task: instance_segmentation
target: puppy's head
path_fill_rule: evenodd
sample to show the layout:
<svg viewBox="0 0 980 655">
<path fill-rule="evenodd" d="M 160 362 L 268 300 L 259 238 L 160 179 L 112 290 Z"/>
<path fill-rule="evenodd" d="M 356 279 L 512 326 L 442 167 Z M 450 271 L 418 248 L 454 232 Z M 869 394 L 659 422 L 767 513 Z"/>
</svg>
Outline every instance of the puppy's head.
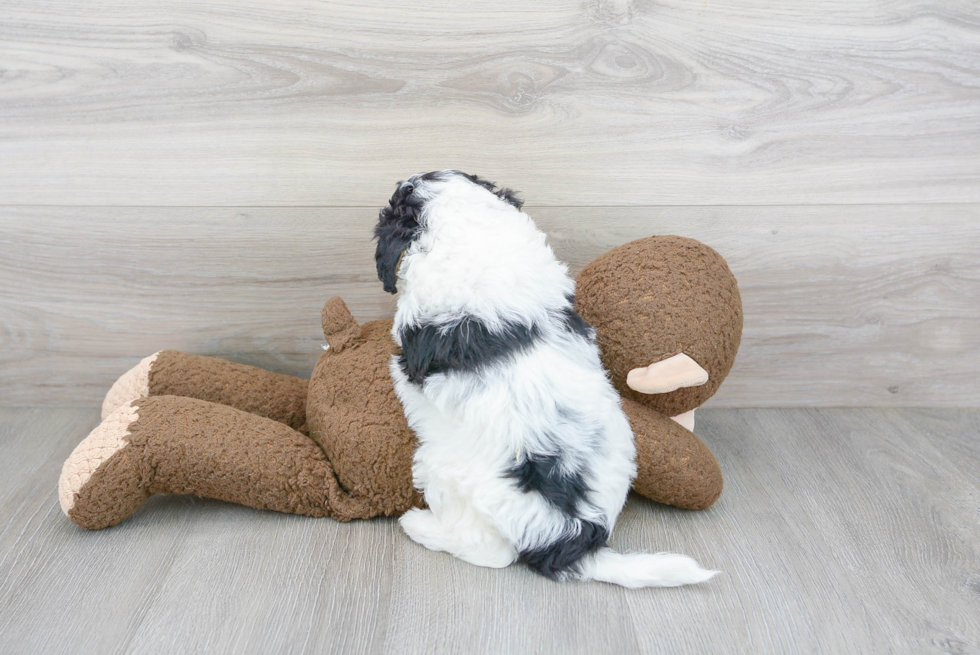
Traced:
<svg viewBox="0 0 980 655">
<path fill-rule="evenodd" d="M 481 194 L 489 194 L 519 210 L 523 203 L 512 190 L 499 188 L 491 182 L 453 169 L 414 175 L 397 183 L 395 191 L 386 207 L 381 210 L 374 232 L 377 243 L 375 258 L 379 278 L 384 285 L 385 291 L 393 294 L 397 292 L 396 284 L 401 256 L 427 230 L 426 205 L 436 198 L 448 193 L 466 194 L 475 191 Z"/>
</svg>

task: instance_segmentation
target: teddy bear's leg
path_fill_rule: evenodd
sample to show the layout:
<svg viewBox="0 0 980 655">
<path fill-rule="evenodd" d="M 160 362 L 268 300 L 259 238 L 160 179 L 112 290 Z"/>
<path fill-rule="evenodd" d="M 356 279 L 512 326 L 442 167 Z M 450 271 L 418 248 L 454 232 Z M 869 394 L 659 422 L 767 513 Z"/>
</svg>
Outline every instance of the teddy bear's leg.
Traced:
<svg viewBox="0 0 980 655">
<path fill-rule="evenodd" d="M 370 517 L 379 513 L 366 498 L 351 497 L 338 483 L 330 462 L 312 439 L 279 422 L 223 405 L 186 397 L 164 395 L 135 399 L 116 409 L 78 445 L 65 463 L 59 483 L 59 499 L 63 510 L 70 519 L 85 528 L 97 529 L 115 525 L 131 515 L 149 496 L 159 493 L 191 494 L 242 504 L 257 508 L 313 516 L 329 516 L 341 520 Z"/>
<path fill-rule="evenodd" d="M 712 453 L 694 434 L 663 414 L 629 399 L 623 399 L 623 407 L 633 428 L 637 453 L 638 474 L 632 487 L 635 491 L 655 501 L 685 509 L 704 509 L 712 505 L 720 496 L 723 486 L 723 479 L 720 467 Z"/>
<path fill-rule="evenodd" d="M 190 397 L 229 406 L 283 423 L 302 432 L 306 432 L 306 400 L 308 380 L 231 362 L 217 358 L 192 355 L 166 349 L 147 357 L 115 382 L 105 398 L 102 409 L 102 419 L 106 418 L 119 407 L 138 398 L 166 395 Z"/>
</svg>

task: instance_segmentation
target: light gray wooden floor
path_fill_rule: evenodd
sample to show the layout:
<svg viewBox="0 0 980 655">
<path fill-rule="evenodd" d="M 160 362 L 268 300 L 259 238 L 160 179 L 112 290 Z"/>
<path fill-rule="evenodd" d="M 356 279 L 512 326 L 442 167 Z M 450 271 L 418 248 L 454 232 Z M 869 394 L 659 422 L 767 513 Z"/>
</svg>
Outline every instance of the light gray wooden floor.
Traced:
<svg viewBox="0 0 980 655">
<path fill-rule="evenodd" d="M 623 514 L 613 541 L 621 549 L 682 551 L 725 573 L 706 585 L 679 589 L 630 591 L 599 583 L 558 585 L 517 566 L 502 571 L 479 569 L 411 544 L 391 519 L 347 524 L 264 512 L 185 497 L 157 497 L 121 526 L 89 533 L 68 522 L 58 509 L 55 488 L 62 461 L 99 419 L 94 409 L 0 409 L 0 650 L 6 653 L 145 653 L 306 652 L 507 653 L 511 652 L 980 653 L 980 410 L 844 409 L 701 410 L 698 431 L 717 454 L 728 480 L 720 503 L 706 512 L 681 512 L 633 497 Z"/>
</svg>

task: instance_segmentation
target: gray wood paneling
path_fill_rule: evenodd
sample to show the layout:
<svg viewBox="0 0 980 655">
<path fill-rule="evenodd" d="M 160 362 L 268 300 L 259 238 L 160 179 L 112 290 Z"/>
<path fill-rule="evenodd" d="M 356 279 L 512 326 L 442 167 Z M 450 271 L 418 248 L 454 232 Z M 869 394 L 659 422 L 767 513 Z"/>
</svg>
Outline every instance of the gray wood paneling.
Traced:
<svg viewBox="0 0 980 655">
<path fill-rule="evenodd" d="M 157 497 L 121 526 L 91 533 L 70 524 L 57 507 L 56 484 L 61 462 L 99 418 L 96 409 L 0 409 L 0 633 L 5 653 L 143 653 L 544 653 L 971 653 L 980 650 L 980 533 L 980 488 L 966 472 L 980 470 L 978 410 L 703 410 L 697 430 L 716 453 L 726 476 L 726 492 L 711 510 L 686 513 L 631 497 L 614 534 L 614 545 L 622 550 L 684 552 L 724 572 L 705 586 L 633 591 L 597 583 L 552 583 L 517 565 L 503 570 L 480 569 L 410 543 L 392 520 L 340 523 L 271 513 L 186 497 Z M 970 454 L 950 446 L 973 443 Z"/>
<path fill-rule="evenodd" d="M 526 190 L 530 200 L 543 205 L 635 205 L 980 202 L 980 6 L 967 0 L 923 3 L 916 0 L 818 0 L 779 7 L 767 2 L 502 1 L 489 4 L 421 1 L 188 3 L 177 0 L 105 0 L 98 2 L 7 0 L 0 31 L 0 204 L 374 206 L 395 180 L 422 169 L 465 168 Z"/>
<path fill-rule="evenodd" d="M 342 295 L 361 321 L 392 316 L 394 304 L 376 280 L 370 232 L 376 213 L 368 208 L 52 208 L 0 207 L 0 404 L 97 405 L 114 379 L 143 356 L 166 347 L 214 355 L 299 375 L 308 375 L 322 347 L 318 310 L 329 296 Z M 712 402 L 716 406 L 816 406 L 863 405 L 980 406 L 980 212 L 978 205 L 926 205 L 920 206 L 529 208 L 560 256 L 575 270 L 616 245 L 650 234 L 679 234 L 700 239 L 725 255 L 740 282 L 746 315 L 743 345 L 732 373 Z"/>
</svg>

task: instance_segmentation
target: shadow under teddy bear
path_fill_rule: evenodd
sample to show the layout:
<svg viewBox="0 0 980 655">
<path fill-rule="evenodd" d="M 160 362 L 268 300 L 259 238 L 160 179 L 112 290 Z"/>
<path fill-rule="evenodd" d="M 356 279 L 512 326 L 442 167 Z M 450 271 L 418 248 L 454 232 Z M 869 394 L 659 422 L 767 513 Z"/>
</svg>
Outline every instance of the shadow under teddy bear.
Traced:
<svg viewBox="0 0 980 655">
<path fill-rule="evenodd" d="M 165 350 L 148 357 L 114 383 L 103 404 L 103 422 L 78 445 L 64 465 L 59 484 L 60 507 L 73 522 L 90 530 L 112 526 L 126 519 L 154 493 L 190 494 L 290 513 L 347 520 L 399 514 L 423 502 L 412 484 L 411 464 L 416 443 L 394 391 L 387 366 L 398 349 L 391 337 L 391 320 L 373 321 L 359 326 L 339 297 L 329 299 L 322 310 L 323 331 L 329 345 L 308 380 L 212 358 Z M 603 362 L 620 394 L 636 438 L 638 474 L 633 489 L 656 501 L 687 509 L 703 509 L 714 503 L 722 491 L 722 473 L 711 451 L 682 423 L 693 428 L 693 410 L 714 394 L 734 363 L 742 328 L 742 306 L 736 282 L 722 256 L 693 239 L 665 236 L 641 239 L 612 250 L 586 266 L 577 277 L 577 311 L 595 328 Z"/>
</svg>

